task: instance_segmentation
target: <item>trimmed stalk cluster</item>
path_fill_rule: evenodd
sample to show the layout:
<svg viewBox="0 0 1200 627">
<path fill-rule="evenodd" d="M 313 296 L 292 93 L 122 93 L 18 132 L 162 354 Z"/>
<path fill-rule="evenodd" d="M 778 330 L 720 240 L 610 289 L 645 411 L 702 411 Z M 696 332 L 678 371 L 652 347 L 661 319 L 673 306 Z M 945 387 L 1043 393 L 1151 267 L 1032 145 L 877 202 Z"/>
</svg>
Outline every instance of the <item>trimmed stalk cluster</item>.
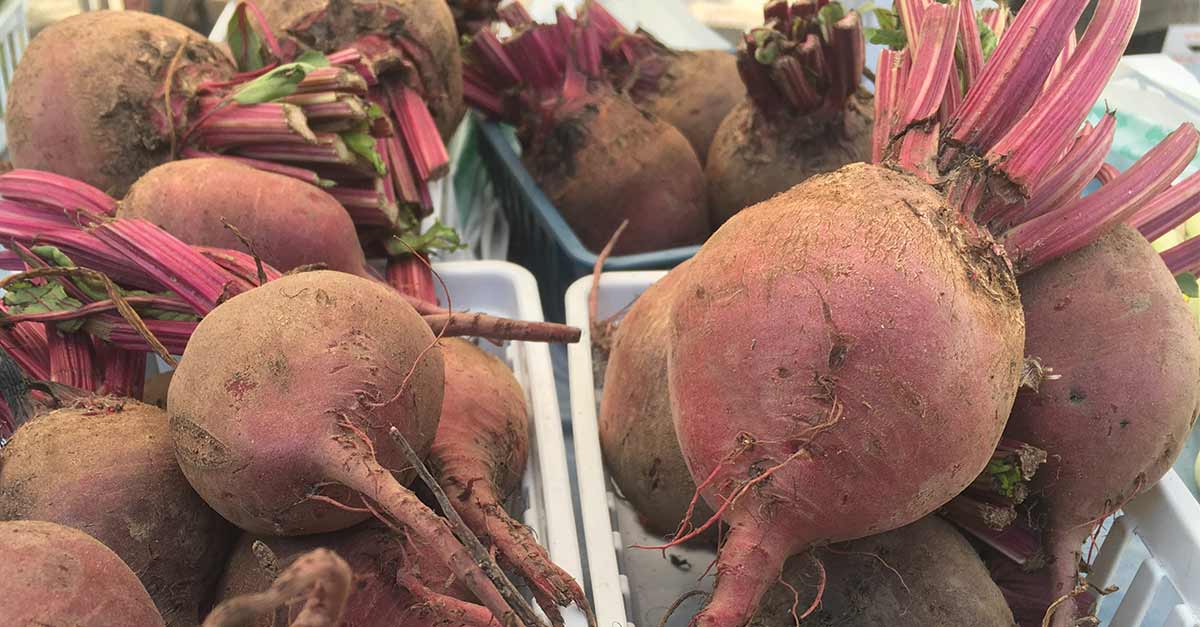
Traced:
<svg viewBox="0 0 1200 627">
<path fill-rule="evenodd" d="M 856 93 L 863 75 L 865 52 L 862 22 L 858 12 L 844 10 L 840 3 L 827 0 L 772 0 L 764 6 L 765 25 L 748 30 L 738 47 L 738 68 L 749 95 L 757 108 L 768 116 L 780 114 L 808 115 L 820 112 L 835 114 L 844 111 L 848 100 Z"/>
<path fill-rule="evenodd" d="M 953 205 L 967 218 L 994 234 L 1020 275 L 1082 247 L 1114 225 L 1132 220 L 1147 233 L 1173 228 L 1200 206 L 1194 196 L 1195 177 L 1171 187 L 1196 152 L 1200 136 L 1190 123 L 1181 126 L 1124 173 L 1102 167 L 1116 128 L 1111 111 L 1093 126 L 1084 121 L 1116 65 L 1135 24 L 1139 4 L 1138 0 L 1101 1 L 1084 36 L 1076 42 L 1073 30 L 1087 0 L 1032 3 L 1012 20 L 1004 10 L 985 11 L 978 18 L 967 0 L 954 6 L 921 0 L 904 0 L 896 4 L 909 44 L 901 50 L 884 50 L 879 63 L 874 150 L 877 160 L 890 160 L 919 176 L 944 187 Z M 990 59 L 979 66 L 969 60 L 984 57 L 977 28 L 982 24 L 1001 37 Z M 1101 189 L 1083 198 L 1080 194 L 1097 177 L 1109 179 Z"/>
<path fill-rule="evenodd" d="M 432 116 L 421 94 L 403 79 L 404 72 L 387 71 L 396 66 L 412 68 L 422 53 L 401 41 L 371 35 L 326 56 L 308 52 L 287 63 L 281 48 L 252 2 L 241 3 L 231 24 L 231 45 L 243 71 L 228 81 L 201 84 L 193 117 L 183 133 L 182 157 L 221 156 L 323 187 L 346 208 L 359 228 L 410 231 L 433 210 L 429 184 L 448 173 L 449 157 Z"/>
<path fill-rule="evenodd" d="M 493 118 L 515 125 L 521 123 L 527 112 L 548 112 L 561 102 L 569 102 L 585 95 L 588 81 L 602 79 L 601 38 L 593 20 L 572 18 L 560 7 L 554 24 L 535 24 L 521 6 L 513 3 L 500 10 L 501 17 L 515 29 L 514 35 L 502 41 L 490 30 L 481 30 L 471 41 L 467 49 L 464 67 L 464 100 Z"/>
</svg>

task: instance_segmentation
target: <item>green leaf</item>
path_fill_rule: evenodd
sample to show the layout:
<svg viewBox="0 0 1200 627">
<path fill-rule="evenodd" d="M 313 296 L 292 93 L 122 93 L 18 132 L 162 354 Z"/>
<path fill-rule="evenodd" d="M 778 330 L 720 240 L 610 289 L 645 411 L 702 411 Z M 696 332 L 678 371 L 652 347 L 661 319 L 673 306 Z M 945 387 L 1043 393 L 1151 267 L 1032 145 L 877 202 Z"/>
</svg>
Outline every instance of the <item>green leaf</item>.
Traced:
<svg viewBox="0 0 1200 627">
<path fill-rule="evenodd" d="M 846 14 L 845 10 L 839 2 L 831 2 L 821 9 L 818 14 L 818 22 L 828 29 L 831 29 L 834 24 L 844 18 Z"/>
<path fill-rule="evenodd" d="M 3 299 L 11 314 L 30 313 L 44 313 L 58 311 L 68 311 L 75 310 L 82 306 L 81 302 L 67 294 L 63 285 L 57 281 L 48 281 L 41 285 L 37 285 L 30 281 L 17 281 L 8 286 Z"/>
<path fill-rule="evenodd" d="M 387 173 L 386 165 L 382 158 L 376 150 L 376 139 L 364 131 L 355 131 L 340 134 L 341 138 L 352 151 L 366 159 L 374 166 L 376 170 L 381 176 Z"/>
<path fill-rule="evenodd" d="M 325 55 L 315 50 L 310 50 L 301 54 L 295 61 L 296 63 L 310 65 L 315 68 L 328 67 L 331 65 L 329 61 Z"/>
<path fill-rule="evenodd" d="M 999 460 L 993 460 L 988 463 L 986 470 L 996 482 L 1000 492 L 1003 496 L 1012 497 L 1015 486 L 1022 481 L 1021 473 L 1017 466 L 1008 462 Z"/>
<path fill-rule="evenodd" d="M 72 259 L 55 246 L 45 245 L 38 245 L 30 249 L 33 253 L 53 267 L 72 267 L 76 265 Z M 103 283 L 97 279 L 87 276 L 73 276 L 68 279 L 92 300 L 103 300 L 108 298 L 107 292 Z"/>
<path fill-rule="evenodd" d="M 265 64 L 262 53 L 263 44 L 257 32 L 246 18 L 246 8 L 244 4 L 238 6 L 231 19 L 228 28 L 228 43 L 234 55 L 239 71 L 252 71 L 262 68 Z"/>
<path fill-rule="evenodd" d="M 1196 298 L 1200 297 L 1200 285 L 1198 285 L 1197 277 L 1192 273 L 1187 272 L 1179 274 L 1175 277 L 1182 293 L 1190 298 Z"/>
<path fill-rule="evenodd" d="M 310 71 L 317 68 L 309 64 L 296 62 L 280 66 L 244 85 L 233 94 L 233 99 L 240 104 L 258 104 L 267 102 L 290 95 L 296 91 L 298 85 Z"/>
<path fill-rule="evenodd" d="M 889 30 L 897 30 L 901 27 L 898 14 L 891 10 L 884 8 L 875 8 L 873 12 L 882 29 Z"/>
<path fill-rule="evenodd" d="M 907 37 L 903 30 L 897 29 L 869 28 L 865 30 L 865 34 L 869 42 L 873 44 L 886 46 L 893 50 L 899 51 L 904 49 L 907 45 Z"/>
<path fill-rule="evenodd" d="M 985 62 L 990 58 L 998 44 L 998 38 L 994 32 L 983 21 L 981 17 L 976 16 L 977 26 L 980 34 L 981 46 Z"/>
<path fill-rule="evenodd" d="M 366 111 L 368 118 L 368 120 L 372 122 L 380 118 L 384 117 L 385 113 L 381 107 L 376 103 L 370 103 Z"/>
<path fill-rule="evenodd" d="M 389 254 L 396 256 L 411 254 L 414 250 L 421 253 L 428 254 L 439 252 L 452 252 L 466 247 L 455 230 L 451 227 L 436 220 L 424 233 L 418 234 L 416 229 L 408 230 L 405 234 L 398 236 L 400 241 L 390 240 L 386 244 Z"/>
</svg>

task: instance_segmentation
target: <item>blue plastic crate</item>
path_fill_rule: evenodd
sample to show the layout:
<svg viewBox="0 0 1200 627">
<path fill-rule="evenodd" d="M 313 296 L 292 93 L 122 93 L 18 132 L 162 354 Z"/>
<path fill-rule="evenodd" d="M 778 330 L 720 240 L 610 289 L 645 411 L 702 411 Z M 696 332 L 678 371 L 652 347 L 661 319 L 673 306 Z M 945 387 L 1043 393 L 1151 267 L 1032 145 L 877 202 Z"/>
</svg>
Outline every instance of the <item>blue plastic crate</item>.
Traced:
<svg viewBox="0 0 1200 627">
<path fill-rule="evenodd" d="M 479 119 L 481 133 L 480 150 L 502 210 L 510 225 L 509 260 L 529 269 L 537 278 L 547 320 L 562 322 L 565 318 L 563 306 L 566 289 L 577 279 L 592 272 L 597 256 L 585 247 L 550 201 L 539 188 L 513 148 L 513 133 L 510 127 Z M 653 252 L 608 257 L 605 264 L 605 270 L 662 270 L 672 268 L 695 254 L 700 246 L 687 246 Z"/>
</svg>

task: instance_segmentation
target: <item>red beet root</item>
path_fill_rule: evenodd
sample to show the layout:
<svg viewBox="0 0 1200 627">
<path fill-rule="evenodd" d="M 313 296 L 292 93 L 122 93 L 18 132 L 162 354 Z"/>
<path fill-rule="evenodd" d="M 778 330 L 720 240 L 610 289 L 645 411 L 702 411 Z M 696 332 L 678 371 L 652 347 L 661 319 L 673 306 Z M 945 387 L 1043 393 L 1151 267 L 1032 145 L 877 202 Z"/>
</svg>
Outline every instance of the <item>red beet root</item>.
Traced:
<svg viewBox="0 0 1200 627">
<path fill-rule="evenodd" d="M 0 562 L 0 575 L 5 583 L 5 593 L 0 596 L 0 621 L 8 625 L 51 625 L 67 627 L 160 627 L 164 624 L 145 589 L 131 570 L 119 557 L 95 539 L 80 531 L 48 522 L 16 521 L 0 523 L 0 552 L 5 556 Z"/>
<path fill-rule="evenodd" d="M 582 590 L 572 577 L 552 562 L 546 549 L 539 544 L 528 527 L 513 519 L 504 509 L 503 502 L 520 484 L 528 454 L 529 423 L 524 391 L 504 363 L 467 341 L 452 339 L 441 342 L 446 368 L 446 391 L 440 423 L 430 454 L 430 463 L 439 483 L 465 522 L 483 541 L 496 549 L 500 561 L 521 575 L 533 589 L 539 604 L 557 625 L 562 622 L 555 607 L 575 604 L 586 611 L 588 604 Z"/>
<path fill-rule="evenodd" d="M 278 279 L 227 301 L 205 317 L 193 334 L 169 388 L 168 407 L 177 456 L 187 479 L 214 509 L 247 531 L 280 535 L 301 535 L 343 529 L 370 516 L 369 507 L 400 523 L 413 540 L 441 559 L 502 621 L 515 616 L 502 596 L 441 519 L 421 503 L 388 469 L 409 466 L 402 447 L 388 436 L 392 429 L 410 443 L 418 456 L 429 450 L 441 409 L 444 365 L 431 330 L 397 292 L 381 284 L 335 272 L 310 272 Z"/>
<path fill-rule="evenodd" d="M 1155 482 L 1173 465 L 1200 410 L 1200 341 L 1192 314 L 1179 294 L 1178 286 L 1150 244 L 1132 229 L 1121 226 L 1085 248 L 1021 277 L 1020 286 L 1027 326 L 1026 352 L 1054 370 L 1055 378 L 1044 381 L 1038 391 L 1022 390 L 1010 419 L 1006 433 L 1052 452 L 1033 484 L 1039 519 L 1045 519 L 1044 537 L 1053 572 L 1051 599 L 1070 593 L 1076 587 L 1081 548 L 1098 523 Z M 1071 604 L 1064 604 L 1055 614 L 1054 625 L 1068 625 L 1075 619 Z"/>
<path fill-rule="evenodd" d="M 172 448 L 167 416 L 162 410 L 127 399 L 101 399 L 95 404 L 58 410 L 25 423 L 7 446 L 0 450 L 0 520 L 47 520 L 85 531 L 114 551 L 137 574 L 168 625 L 195 626 L 232 541 L 232 528 L 194 492 L 180 471 Z"/>
</svg>

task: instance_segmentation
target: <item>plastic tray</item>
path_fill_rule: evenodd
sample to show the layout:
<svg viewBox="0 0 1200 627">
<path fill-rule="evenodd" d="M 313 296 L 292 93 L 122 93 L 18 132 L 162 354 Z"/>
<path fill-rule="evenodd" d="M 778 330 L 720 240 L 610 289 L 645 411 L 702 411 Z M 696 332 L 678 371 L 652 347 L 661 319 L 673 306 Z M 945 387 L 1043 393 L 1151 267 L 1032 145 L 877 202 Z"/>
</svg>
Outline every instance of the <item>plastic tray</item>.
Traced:
<svg viewBox="0 0 1200 627">
<path fill-rule="evenodd" d="M 578 485 L 590 584 L 600 625 L 656 625 L 673 600 L 691 589 L 711 587 L 712 577 L 697 581 L 713 556 L 713 551 L 691 549 L 669 550 L 665 559 L 657 552 L 625 548 L 631 545 L 660 540 L 642 530 L 630 505 L 615 494 L 603 466 L 597 430 L 598 395 L 594 381 L 587 300 L 591 287 L 590 276 L 574 283 L 565 294 L 566 322 L 584 330 L 581 342 L 569 347 L 570 386 Z M 1200 627 L 1200 507 L 1174 470 L 1151 489 L 1127 505 L 1106 532 L 1090 580 L 1102 587 L 1117 583 L 1122 590 L 1103 599 L 1100 615 L 1109 627 Z M 604 319 L 621 311 L 665 272 L 620 272 L 601 275 L 597 314 Z M 686 625 L 696 604 L 682 606 L 668 625 L 679 627 Z M 1135 567 L 1136 574 L 1126 576 Z"/>
<path fill-rule="evenodd" d="M 7 147 L 5 118 L 7 114 L 8 88 L 18 61 L 28 42 L 28 31 L 26 18 L 27 0 L 6 0 L 0 7 L 0 154 L 6 155 Z"/>
<path fill-rule="evenodd" d="M 565 447 L 549 347 L 542 343 L 508 342 L 500 348 L 485 342 L 480 346 L 506 359 L 526 393 L 530 414 L 530 455 L 523 483 L 523 509 L 514 510 L 521 520 L 533 529 L 540 543 L 548 549 L 551 559 L 583 585 L 583 576 Z M 536 283 L 532 274 L 517 265 L 501 261 L 460 261 L 434 264 L 434 268 L 444 281 L 451 294 L 453 308 L 533 321 L 544 320 Z M 585 616 L 574 607 L 563 610 L 567 627 L 582 627 L 587 624 Z M 439 284 L 438 300 L 445 305 L 445 295 Z"/>
<path fill-rule="evenodd" d="M 549 320 L 563 321 L 562 301 L 566 290 L 575 279 L 591 273 L 597 256 L 586 248 L 534 181 L 514 149 L 513 134 L 511 128 L 479 119 L 481 137 L 480 148 L 497 197 L 510 228 L 509 259 L 529 269 L 537 276 Z M 699 246 L 686 246 L 654 252 L 608 257 L 604 267 L 613 270 L 629 270 L 670 269 L 694 255 Z"/>
</svg>

